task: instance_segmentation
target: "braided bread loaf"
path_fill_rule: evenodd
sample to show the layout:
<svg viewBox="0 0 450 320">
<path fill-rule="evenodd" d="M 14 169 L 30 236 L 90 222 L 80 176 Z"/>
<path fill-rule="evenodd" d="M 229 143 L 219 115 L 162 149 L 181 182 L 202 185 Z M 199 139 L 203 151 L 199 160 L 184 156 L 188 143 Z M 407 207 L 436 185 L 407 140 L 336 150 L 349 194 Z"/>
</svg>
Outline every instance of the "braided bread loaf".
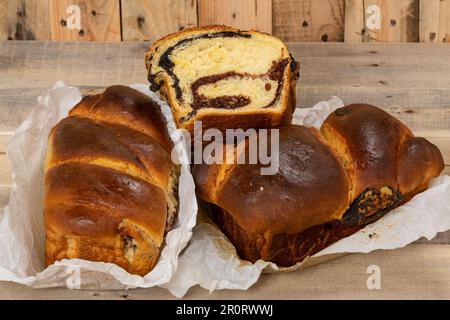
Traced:
<svg viewBox="0 0 450 320">
<path fill-rule="evenodd" d="M 214 204 L 213 219 L 235 246 L 239 255 L 244 259 L 254 262 L 259 259 L 273 262 L 280 266 L 290 266 L 377 220 L 393 208 L 405 202 L 426 188 L 431 178 L 439 175 L 443 168 L 443 158 L 437 147 L 422 138 L 414 137 L 410 130 L 397 120 L 382 110 L 370 105 L 350 105 L 334 111 L 322 125 L 321 130 L 293 125 L 279 129 L 279 171 L 274 175 L 260 175 L 261 164 L 228 164 L 196 165 L 193 169 L 198 195 L 206 201 Z"/>
<path fill-rule="evenodd" d="M 270 35 L 256 31 L 243 31 L 224 26 L 208 26 L 186 29 L 167 36 L 157 41 L 149 50 L 145 59 L 151 90 L 160 92 L 170 105 L 177 127 L 186 129 L 192 132 L 195 120 L 203 121 L 203 127 L 219 129 L 273 127 L 289 122 L 295 107 L 295 85 L 298 78 L 298 65 L 289 53 L 287 46 L 279 39 Z"/>
<path fill-rule="evenodd" d="M 111 86 L 101 94 L 84 97 L 70 112 L 68 117 L 62 120 L 52 129 L 49 138 L 45 169 L 45 219 L 46 239 L 45 252 L 47 265 L 64 258 L 80 258 L 88 260 L 115 263 L 131 273 L 143 275 L 149 272 L 157 262 L 166 230 L 171 224 L 177 212 L 177 193 L 178 167 L 173 164 L 170 158 L 172 144 L 167 131 L 164 118 L 157 104 L 144 94 L 125 86 Z"/>
</svg>

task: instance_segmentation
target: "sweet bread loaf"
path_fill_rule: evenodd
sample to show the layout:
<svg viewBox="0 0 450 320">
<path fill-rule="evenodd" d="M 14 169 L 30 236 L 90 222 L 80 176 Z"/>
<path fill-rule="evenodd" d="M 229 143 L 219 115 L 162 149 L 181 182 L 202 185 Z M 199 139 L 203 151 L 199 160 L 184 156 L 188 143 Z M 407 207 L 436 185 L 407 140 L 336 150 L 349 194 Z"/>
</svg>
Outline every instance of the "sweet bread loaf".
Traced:
<svg viewBox="0 0 450 320">
<path fill-rule="evenodd" d="M 177 212 L 178 167 L 172 163 L 170 156 L 172 145 L 166 127 L 165 120 L 157 104 L 144 94 L 125 86 L 111 86 L 101 94 L 84 97 L 70 112 L 69 116 L 59 122 L 50 132 L 45 167 L 45 192 L 44 207 L 46 236 L 45 249 L 46 265 L 65 258 L 79 258 L 87 260 L 115 263 L 131 273 L 144 275 L 150 271 L 157 262 L 163 243 L 165 233 L 172 223 Z"/>
<path fill-rule="evenodd" d="M 272 127 L 290 122 L 295 105 L 295 86 L 298 75 L 298 65 L 290 55 L 286 46 L 281 40 L 267 34 L 255 31 L 243 31 L 223 26 L 210 26 L 184 30 L 167 36 L 157 41 L 149 50 L 146 56 L 146 64 L 151 90 L 160 92 L 170 105 L 177 126 L 192 131 L 194 120 L 201 120 L 204 128 L 216 128 L 220 129 Z"/>
<path fill-rule="evenodd" d="M 439 174 L 444 167 L 442 156 L 438 148 L 423 138 L 415 137 L 407 127 L 384 111 L 373 106 L 360 104 L 347 106 L 336 110 L 326 119 L 320 130 L 294 125 L 279 128 L 279 169 L 275 175 L 260 175 L 261 164 L 203 164 L 194 166 L 193 173 L 198 194 L 204 200 L 214 205 L 212 218 L 235 246 L 239 255 L 244 259 L 254 262 L 260 259 L 273 262 L 280 266 L 290 266 L 377 220 L 389 211 L 425 189 L 431 179 Z M 241 152 L 248 152 L 248 144 Z"/>
</svg>

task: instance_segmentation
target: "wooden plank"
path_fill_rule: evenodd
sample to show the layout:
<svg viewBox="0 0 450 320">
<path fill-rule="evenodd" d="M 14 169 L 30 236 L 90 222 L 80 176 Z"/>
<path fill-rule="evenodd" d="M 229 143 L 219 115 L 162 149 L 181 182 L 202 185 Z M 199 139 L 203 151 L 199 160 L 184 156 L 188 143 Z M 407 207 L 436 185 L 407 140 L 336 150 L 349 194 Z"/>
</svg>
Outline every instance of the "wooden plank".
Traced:
<svg viewBox="0 0 450 320">
<path fill-rule="evenodd" d="M 0 89 L 0 148 L 0 153 L 4 152 L 4 148 L 15 130 L 28 116 L 30 114 L 31 110 L 36 103 L 37 97 L 45 93 L 52 85 L 49 83 L 47 87 L 28 88 L 25 90 L 22 88 L 16 88 Z M 107 87 L 105 86 L 82 86 L 78 86 L 83 91 Z M 122 82 L 125 83 L 136 83 L 137 81 Z M 112 83 L 122 83 L 118 81 L 111 81 Z"/>
<path fill-rule="evenodd" d="M 450 270 L 448 266 L 450 262 L 450 245 L 410 245 L 404 248 L 393 250 L 381 250 L 366 254 L 350 254 L 342 257 L 304 270 L 281 274 L 263 274 L 256 284 L 246 291 L 234 290 L 226 290 L 216 291 L 210 294 L 205 290 L 197 286 L 191 289 L 184 299 L 202 300 L 209 299 L 349 299 L 450 299 Z M 70 290 L 62 288 L 42 289 L 32 289 L 24 286 L 3 282 L 0 286 L 0 299 L 93 299 L 97 300 L 110 299 L 120 300 L 129 299 L 133 300 L 144 299 L 175 299 L 168 291 L 160 288 L 138 289 L 122 291 L 104 291 Z M 368 290 L 367 285 L 368 275 L 367 268 L 372 265 L 377 265 L 381 272 L 381 290 Z"/>
<path fill-rule="evenodd" d="M 445 137 L 450 136 L 450 102 L 445 100 L 450 97 L 450 90 L 406 89 L 391 88 L 387 89 L 370 87 L 365 88 L 359 87 L 342 87 L 305 84 L 300 83 L 297 87 L 297 106 L 302 107 L 311 107 L 318 102 L 336 96 L 340 97 L 346 104 L 355 103 L 369 103 L 380 107 L 392 114 L 421 136 L 430 136 Z M 0 89 L 0 96 L 4 95 L 0 101 L 0 132 L 12 132 L 25 120 L 39 95 L 45 92 L 49 88 L 47 87 L 25 89 L 17 88 Z M 138 81 L 112 81 L 112 83 L 130 83 Z M 90 88 L 104 88 L 107 84 L 103 86 L 94 86 Z"/>
<path fill-rule="evenodd" d="M 388 1 L 388 5 L 390 15 L 388 23 L 388 41 L 393 42 L 419 42 L 419 0 L 402 0 L 400 1 Z"/>
<path fill-rule="evenodd" d="M 450 145 L 450 141 L 448 141 L 443 144 L 442 141 L 437 141 L 430 138 L 426 138 L 437 145 L 442 153 L 445 160 L 444 160 L 446 164 L 443 171 L 442 171 L 441 175 L 450 175 L 450 168 L 449 159 L 450 155 L 449 151 Z M 422 238 L 414 242 L 416 244 L 437 244 L 435 245 L 444 244 L 450 244 L 450 230 L 438 233 L 433 239 L 429 240 Z"/>
<path fill-rule="evenodd" d="M 367 9 L 371 5 L 378 5 L 381 9 L 381 30 L 371 30 L 369 38 L 374 41 L 395 42 L 417 42 L 419 39 L 419 0 L 403 0 L 399 1 L 379 0 L 370 0 L 364 2 Z"/>
<path fill-rule="evenodd" d="M 128 0 L 121 2 L 122 22 L 122 32 L 124 41 L 154 41 L 168 34 L 189 27 L 197 26 L 197 0 L 173 0 L 169 1 L 151 0 Z"/>
<path fill-rule="evenodd" d="M 406 89 L 413 88 L 443 90 L 450 87 L 448 56 L 450 52 L 450 48 L 444 45 L 440 46 L 413 44 L 365 45 L 336 43 L 322 44 L 309 44 L 294 43 L 289 46 L 293 54 L 301 63 L 301 85 L 315 85 L 349 87 L 368 87 L 383 88 L 394 87 Z M 2 42 L 0 46 L 1 57 L 0 70 L 5 76 L 0 78 L 1 88 L 27 87 L 31 88 L 51 85 L 56 79 L 63 79 L 70 84 L 95 86 L 109 84 L 113 81 L 139 81 L 146 82 L 145 71 L 143 64 L 143 55 L 148 48 L 148 43 L 79 43 Z M 79 56 L 83 54 L 83 66 L 79 65 Z M 111 68 L 111 66 L 119 63 L 122 68 Z"/>
<path fill-rule="evenodd" d="M 443 172 L 442 170 L 442 175 L 450 175 L 450 165 L 446 165 L 444 168 Z"/>
<path fill-rule="evenodd" d="M 8 131 L 4 132 L 0 132 L 0 154 L 5 153 L 6 147 L 12 137 L 14 133 L 13 131 Z"/>
<path fill-rule="evenodd" d="M 432 138 L 426 137 L 429 141 L 437 146 L 441 152 L 443 156 L 445 165 L 446 165 L 450 166 L 450 137 L 448 138 Z"/>
<path fill-rule="evenodd" d="M 285 41 L 344 41 L 344 18 L 345 14 L 344 5 L 344 0 L 336 0 L 332 1 L 326 0 L 273 0 L 273 34 L 279 37 Z"/>
<path fill-rule="evenodd" d="M 272 0 L 230 0 L 226 1 L 216 0 L 198 0 L 198 24 L 201 26 L 207 25 L 222 24 L 245 30 L 254 29 L 269 33 L 272 33 Z"/>
<path fill-rule="evenodd" d="M 120 10 L 120 0 L 97 0 L 93 1 L 83 0 L 49 0 L 50 23 L 51 29 L 51 39 L 58 41 L 121 41 Z M 69 29 L 73 22 L 78 16 L 80 20 L 79 28 Z M 75 6 L 74 10 L 70 10 L 69 6 Z"/>
<path fill-rule="evenodd" d="M 9 139 L 6 135 L 8 133 L 12 134 L 30 113 L 31 109 L 35 104 L 38 96 L 45 92 L 49 88 L 27 88 L 26 90 L 19 88 L 0 89 L 0 132 L 5 134 L 0 136 L 0 140 L 2 141 L 2 147 L 0 152 L 4 152 L 4 147 Z"/>
<path fill-rule="evenodd" d="M 12 186 L 11 168 L 11 164 L 7 156 L 3 153 L 4 154 L 0 154 L 0 188 L 7 188 Z"/>
<path fill-rule="evenodd" d="M 48 0 L 0 0 L 0 40 L 50 40 L 50 26 Z"/>
<path fill-rule="evenodd" d="M 440 4 L 441 0 L 425 0 L 427 1 L 420 0 L 420 18 L 419 37 L 420 42 L 438 42 L 439 38 L 439 22 Z"/>
<path fill-rule="evenodd" d="M 399 0 L 395 1 L 385 0 L 346 0 L 346 16 L 345 41 L 368 42 L 374 41 L 387 42 L 417 42 L 419 39 L 419 0 Z M 380 26 L 369 22 L 375 21 L 379 18 Z"/>
<path fill-rule="evenodd" d="M 425 137 L 430 138 L 445 138 L 450 137 L 450 130 L 413 130 L 413 133 L 417 136 Z"/>
<path fill-rule="evenodd" d="M 360 0 L 345 0 L 345 23 L 344 42 L 368 42 L 368 39 L 364 39 L 364 37 L 368 37 L 368 33 L 365 32 L 365 13 L 364 2 Z"/>
<path fill-rule="evenodd" d="M 450 42 L 450 0 L 422 0 L 420 3 L 420 42 L 432 42 L 436 43 L 443 42 Z"/>
<path fill-rule="evenodd" d="M 441 0 L 439 4 L 439 24 L 438 41 L 446 42 L 450 42 L 450 0 Z"/>
<path fill-rule="evenodd" d="M 333 95 L 339 97 L 343 100 L 345 104 L 360 103 L 372 104 L 381 108 L 393 115 L 414 131 L 423 132 L 427 132 L 432 131 L 437 132 L 441 136 L 450 136 L 450 104 L 449 100 L 445 101 L 445 97 L 450 98 L 450 90 L 430 90 L 422 89 L 418 91 L 390 88 L 391 89 L 376 88 L 313 86 L 297 86 L 297 106 L 302 107 L 311 107 L 319 101 L 330 99 Z"/>
<path fill-rule="evenodd" d="M 337 43 L 289 43 L 290 52 L 301 62 L 300 78 L 297 88 L 297 105 L 301 107 L 310 107 L 319 101 L 338 95 L 346 104 L 361 102 L 373 104 L 383 108 L 398 118 L 415 131 L 450 132 L 450 66 L 448 62 L 450 47 L 445 45 L 410 43 L 411 44 Z M 8 41 L 0 44 L 0 92 L 0 132 L 13 131 L 27 116 L 37 97 L 53 85 L 55 81 L 62 79 L 68 84 L 78 86 L 84 89 L 99 88 L 114 84 L 147 83 L 146 72 L 143 63 L 143 57 L 150 44 L 142 42 L 133 43 L 35 42 Z M 80 56 L 84 57 L 80 67 Z M 111 68 L 119 64 L 121 68 Z"/>
<path fill-rule="evenodd" d="M 40 87 L 49 88 L 58 80 L 64 80 L 68 85 L 87 86 L 101 86 L 120 83 L 125 84 L 136 82 L 147 82 L 144 61 L 145 52 L 148 50 L 149 44 L 144 42 L 125 43 L 95 42 L 14 42 L 10 41 L 0 43 L 0 71 L 4 76 L 0 77 L 0 88 L 16 88 L 25 87 L 29 89 Z"/>
<path fill-rule="evenodd" d="M 11 188 L 9 187 L 0 187 L 0 217 L 4 206 L 6 206 L 8 204 Z"/>
</svg>

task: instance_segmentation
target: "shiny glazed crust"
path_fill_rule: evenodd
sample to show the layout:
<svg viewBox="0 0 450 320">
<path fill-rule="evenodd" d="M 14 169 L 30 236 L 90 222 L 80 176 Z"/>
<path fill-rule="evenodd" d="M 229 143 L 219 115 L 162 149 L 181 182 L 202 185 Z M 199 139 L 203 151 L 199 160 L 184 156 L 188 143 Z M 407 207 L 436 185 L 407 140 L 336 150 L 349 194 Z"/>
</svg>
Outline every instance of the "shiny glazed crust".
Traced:
<svg viewBox="0 0 450 320">
<path fill-rule="evenodd" d="M 326 119 L 320 131 L 315 129 L 292 125 L 280 129 L 280 168 L 275 175 L 260 175 L 261 164 L 227 165 L 195 165 L 193 171 L 198 194 L 204 200 L 213 204 L 213 219 L 235 246 L 240 256 L 244 259 L 254 262 L 260 259 L 273 262 L 280 266 L 290 266 L 377 220 L 392 209 L 405 202 L 428 186 L 430 179 L 438 175 L 443 169 L 443 160 L 438 148 L 423 138 L 414 137 L 409 129 L 390 115 L 374 106 L 360 104 L 346 106 L 335 111 Z"/>
<path fill-rule="evenodd" d="M 125 86 L 113 86 L 106 89 L 102 94 L 87 96 L 69 112 L 69 116 L 59 122 L 50 132 L 45 169 L 45 193 L 44 206 L 46 238 L 45 253 L 47 266 L 64 258 L 79 258 L 88 260 L 115 263 L 131 273 L 145 275 L 153 268 L 158 259 L 166 231 L 172 222 L 177 209 L 177 196 L 176 192 L 178 169 L 171 161 L 170 154 L 172 146 L 163 117 L 157 104 L 142 93 Z"/>
</svg>

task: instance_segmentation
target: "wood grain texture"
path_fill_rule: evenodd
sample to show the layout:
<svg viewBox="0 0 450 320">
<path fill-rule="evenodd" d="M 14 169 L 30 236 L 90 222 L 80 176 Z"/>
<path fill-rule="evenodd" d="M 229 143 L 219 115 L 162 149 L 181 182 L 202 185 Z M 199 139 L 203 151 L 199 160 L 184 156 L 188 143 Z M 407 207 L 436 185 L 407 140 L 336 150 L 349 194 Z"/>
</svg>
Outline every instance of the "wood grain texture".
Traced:
<svg viewBox="0 0 450 320">
<path fill-rule="evenodd" d="M 419 34 L 420 42 L 438 42 L 439 24 L 439 12 L 440 0 L 428 0 L 426 1 L 420 1 L 420 21 Z"/>
<path fill-rule="evenodd" d="M 368 42 L 367 38 L 368 34 L 365 30 L 365 13 L 364 2 L 360 0 L 345 0 L 345 21 L 344 42 Z"/>
<path fill-rule="evenodd" d="M 11 188 L 9 187 L 0 187 L 0 216 L 1 214 L 3 209 L 8 203 L 11 190 Z"/>
<path fill-rule="evenodd" d="M 226 1 L 218 0 L 198 0 L 198 24 L 201 26 L 207 25 L 222 24 L 245 30 L 255 29 L 272 34 L 272 0 L 230 0 Z"/>
<path fill-rule="evenodd" d="M 411 43 L 407 44 L 383 44 L 369 43 L 362 45 L 355 43 L 336 43 L 293 43 L 289 45 L 290 51 L 301 62 L 300 79 L 297 88 L 297 105 L 301 107 L 310 107 L 319 101 L 338 96 L 346 103 L 364 102 L 374 104 L 390 112 L 415 131 L 431 130 L 450 132 L 450 66 L 447 59 L 450 54 L 450 46 L 443 45 Z M 55 81 L 63 79 L 68 85 L 74 85 L 86 89 L 93 89 L 115 84 L 147 83 L 143 59 L 149 44 L 144 42 L 132 43 L 56 42 L 33 42 L 7 41 L 0 44 L 0 98 L 0 131 L 13 131 L 25 119 L 38 96 L 53 85 Z M 79 57 L 83 57 L 82 67 Z"/>
<path fill-rule="evenodd" d="M 444 42 L 450 43 L 450 0 L 441 0 L 440 2 L 439 29 L 438 40 Z"/>
<path fill-rule="evenodd" d="M 127 0 L 121 2 L 122 22 L 122 32 L 124 41 L 154 41 L 170 33 L 178 31 L 184 28 L 197 26 L 197 0 L 171 0 L 167 1 L 153 0 Z"/>
<path fill-rule="evenodd" d="M 51 34 L 51 39 L 58 41 L 121 41 L 120 4 L 120 0 L 49 0 L 49 7 Z M 71 14 L 66 12 L 69 5 L 75 5 L 79 6 L 81 14 L 81 29 L 67 29 L 68 19 Z"/>
<path fill-rule="evenodd" d="M 450 245 L 421 245 L 413 244 L 401 249 L 393 250 L 377 251 L 367 254 L 350 254 L 334 260 L 304 270 L 283 274 L 263 274 L 256 284 L 246 291 L 234 290 L 226 290 L 216 291 L 210 294 L 205 290 L 197 286 L 192 289 L 186 294 L 185 299 L 203 300 L 208 299 L 317 299 L 450 299 Z M 138 289 L 122 291 L 104 291 L 70 290 L 62 288 L 42 289 L 33 289 L 11 283 L 1 282 L 0 287 L 0 299 L 94 299 L 98 300 L 111 299 L 121 300 L 128 299 L 175 299 L 167 290 L 160 288 Z M 369 290 L 366 285 L 368 277 L 367 268 L 371 265 L 376 265 L 380 267 L 381 275 L 381 290 Z"/>
<path fill-rule="evenodd" d="M 436 43 L 441 42 L 450 42 L 450 0 L 422 0 L 420 3 L 420 42 L 432 42 Z"/>
<path fill-rule="evenodd" d="M 436 132 L 440 136 L 450 136 L 450 104 L 447 100 L 450 96 L 450 90 L 409 89 L 362 87 L 350 87 L 311 85 L 299 86 L 297 88 L 297 105 L 301 107 L 311 107 L 318 102 L 336 96 L 340 97 L 346 104 L 363 102 L 379 106 L 399 119 L 412 129 L 420 133 L 429 131 Z M 4 95 L 0 99 L 0 131 L 6 131 L 11 132 L 17 128 L 28 115 L 35 102 L 37 97 L 48 89 L 50 85 L 45 87 L 28 88 L 24 94 L 20 88 L 0 89 L 0 95 Z M 125 81 L 110 80 L 110 84 L 105 84 L 94 86 L 79 86 L 86 89 L 91 88 L 100 89 L 112 84 L 121 83 L 125 84 L 139 82 L 145 83 L 145 76 L 143 80 Z M 135 79 L 141 79 L 137 75 Z"/>
<path fill-rule="evenodd" d="M 95 41 L 146 40 L 153 41 L 167 34 L 186 27 L 211 24 L 225 24 L 244 29 L 257 29 L 274 34 L 286 41 L 334 41 L 361 42 L 379 41 L 386 42 L 450 42 L 450 0 L 226 0 L 48 0 L 0 0 L 0 39 L 34 40 Z M 81 8 L 81 30 L 70 30 L 65 26 L 69 15 L 66 11 L 67 7 L 74 4 Z M 381 30 L 369 30 L 365 25 L 369 15 L 366 9 L 372 5 L 378 5 L 381 11 Z"/>
<path fill-rule="evenodd" d="M 345 32 L 345 41 L 360 42 L 369 42 L 373 41 L 386 42 L 417 42 L 419 39 L 419 0 L 398 0 L 394 1 L 388 0 L 346 0 L 345 21 L 346 21 Z M 380 28 L 376 27 L 375 29 L 369 28 L 367 22 L 375 18 L 375 14 L 369 8 L 376 5 L 379 8 Z"/>
<path fill-rule="evenodd" d="M 8 157 L 4 154 L 0 154 L 0 189 L 13 187 L 12 186 L 11 168 L 11 164 Z"/>
<path fill-rule="evenodd" d="M 388 25 L 389 26 L 388 41 L 401 42 L 419 42 L 419 36 L 419 0 L 403 0 L 401 1 L 390 1 L 389 4 L 390 17 Z"/>
<path fill-rule="evenodd" d="M 430 45 L 426 48 L 418 44 L 368 44 L 362 45 L 346 43 L 332 43 L 311 45 L 296 43 L 289 46 L 295 57 L 301 60 L 300 79 L 297 89 L 297 105 L 301 107 L 311 107 L 320 100 L 324 100 L 334 96 L 340 97 L 346 104 L 362 102 L 377 105 L 397 117 L 412 129 L 416 131 L 423 130 L 450 130 L 450 90 L 441 85 L 450 80 L 450 67 L 447 63 L 450 50 L 446 45 L 436 46 Z M 401 47 L 408 49 L 401 54 Z M 437 57 L 442 53 L 442 60 Z M 439 48 L 444 50 L 439 54 Z"/>
<path fill-rule="evenodd" d="M 50 40 L 50 25 L 48 0 L 0 0 L 0 40 Z"/>
<path fill-rule="evenodd" d="M 0 155 L 5 153 L 6 151 L 6 147 L 10 140 L 13 136 L 14 132 L 12 131 L 10 131 L 5 132 L 0 132 Z"/>
<path fill-rule="evenodd" d="M 344 41 L 344 19 L 345 15 L 344 4 L 344 0 L 273 0 L 273 34 L 285 41 L 309 41 L 313 42 L 318 41 Z"/>
</svg>

